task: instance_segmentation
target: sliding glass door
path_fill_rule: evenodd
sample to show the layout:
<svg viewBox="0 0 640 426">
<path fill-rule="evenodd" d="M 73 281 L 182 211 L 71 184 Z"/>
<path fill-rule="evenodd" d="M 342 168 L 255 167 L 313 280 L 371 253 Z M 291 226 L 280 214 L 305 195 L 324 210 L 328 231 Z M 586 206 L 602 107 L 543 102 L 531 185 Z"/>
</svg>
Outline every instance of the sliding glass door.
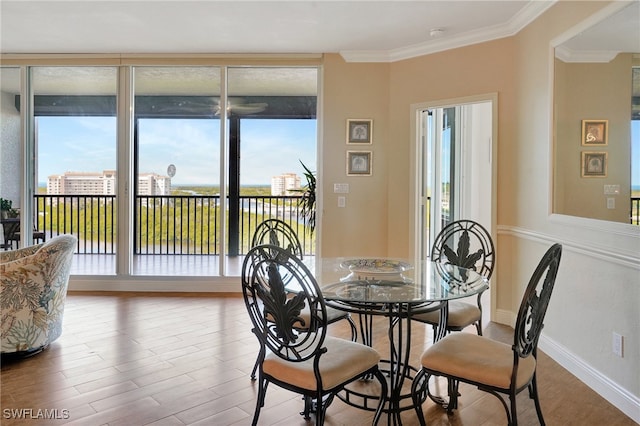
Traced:
<svg viewBox="0 0 640 426">
<path fill-rule="evenodd" d="M 287 221 L 296 229 L 308 252 L 314 253 L 314 244 L 297 204 L 303 185 L 303 163 L 315 171 L 317 136 L 316 116 L 317 90 L 317 68 L 244 67 L 134 67 L 135 104 L 134 149 L 135 166 L 134 273 L 146 275 L 238 275 L 254 229 L 264 219 L 275 217 Z M 285 176 L 293 176 L 294 184 L 282 192 L 272 183 Z"/>
<path fill-rule="evenodd" d="M 285 221 L 295 230 L 305 250 L 305 255 L 315 254 L 315 241 L 298 205 L 301 191 L 307 183 L 304 176 L 304 167 L 316 171 L 317 133 L 316 113 L 318 68 L 294 67 L 233 67 L 228 69 L 228 96 L 227 107 L 229 146 L 229 172 L 228 187 L 229 237 L 228 252 L 230 256 L 241 255 L 247 252 L 253 231 L 258 224 L 267 218 L 277 218 Z"/>
<path fill-rule="evenodd" d="M 134 196 L 133 247 L 134 253 L 133 274 L 154 275 L 180 275 L 198 265 L 198 275 L 219 275 L 218 259 L 204 256 L 220 254 L 222 241 L 220 232 L 222 216 L 219 207 L 220 202 L 221 140 L 219 106 L 221 73 L 219 67 L 135 67 L 133 71 L 134 79 L 134 173 L 135 177 Z"/>
<path fill-rule="evenodd" d="M 425 146 L 422 150 L 423 156 L 422 199 L 421 226 L 422 234 L 421 253 L 429 254 L 430 249 L 430 243 L 441 229 L 459 216 L 459 195 L 460 153 L 459 123 L 456 118 L 460 113 L 458 108 L 434 108 L 420 112 L 422 133 Z"/>
<path fill-rule="evenodd" d="M 80 237 L 73 272 L 81 275 L 238 276 L 255 227 L 266 218 L 280 218 L 293 226 L 305 247 L 305 255 L 315 254 L 314 237 L 298 203 L 307 182 L 304 169 L 316 171 L 318 67 L 314 66 L 119 66 L 44 66 L 3 67 L 2 92 L 3 143 L 3 198 L 15 198 L 15 204 L 24 205 L 19 195 L 32 191 L 26 202 L 29 232 L 47 239 L 64 232 Z M 15 158 L 15 188 L 6 191 L 5 153 Z M 25 93 L 21 86 L 23 76 L 31 92 Z"/>
<path fill-rule="evenodd" d="M 117 67 L 34 67 L 29 69 L 33 103 L 29 106 L 33 116 L 29 128 L 30 140 L 27 151 L 32 153 L 35 162 L 24 164 L 28 167 L 26 185 L 33 187 L 33 203 L 28 206 L 32 211 L 34 233 L 39 233 L 45 240 L 60 234 L 75 234 L 79 240 L 76 253 L 90 255 L 91 273 L 97 275 L 115 273 L 115 255 L 117 251 L 117 205 L 118 195 L 116 191 L 117 171 L 116 160 L 117 136 L 116 100 L 118 77 Z M 79 263 L 75 262 L 72 273 L 82 273 L 76 269 Z M 21 107 L 28 108 L 27 102 L 20 102 Z"/>
</svg>

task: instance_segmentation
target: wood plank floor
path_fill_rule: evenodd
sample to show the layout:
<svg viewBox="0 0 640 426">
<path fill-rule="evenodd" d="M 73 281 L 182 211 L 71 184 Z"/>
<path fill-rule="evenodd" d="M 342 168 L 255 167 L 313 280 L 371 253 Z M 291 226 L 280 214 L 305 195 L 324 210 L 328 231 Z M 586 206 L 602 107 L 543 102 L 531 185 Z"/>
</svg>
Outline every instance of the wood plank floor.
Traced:
<svg viewBox="0 0 640 426">
<path fill-rule="evenodd" d="M 44 352 L 23 360 L 3 359 L 0 379 L 1 387 L 2 425 L 126 425 L 249 425 L 253 414 L 257 385 L 248 378 L 255 359 L 257 346 L 242 299 L 239 295 L 202 295 L 131 293 L 70 293 L 66 305 L 63 335 Z M 548 425 L 636 425 L 634 422 L 542 353 L 538 369 L 542 408 Z M 462 384 L 460 408 L 451 416 L 428 400 L 423 406 L 429 425 L 506 425 L 506 417 L 498 399 Z M 302 409 L 301 397 L 271 385 L 260 418 L 260 425 L 307 425 L 298 412 Z M 337 399 L 329 408 L 325 425 L 371 425 L 372 413 L 348 406 Z M 420 324 L 412 328 L 412 357 L 415 362 L 432 337 L 430 329 Z M 524 391 L 518 400 L 520 425 L 538 425 L 533 403 Z M 491 323 L 487 328 L 486 334 L 499 340 L 509 340 L 510 328 Z M 61 418 L 55 420 L 17 419 L 15 413 L 29 414 L 34 417 L 45 409 Z M 346 324 L 337 323 L 329 327 L 331 334 L 344 337 L 350 335 Z M 380 323 L 380 336 L 375 336 L 376 348 L 386 354 L 384 323 Z M 407 410 L 402 416 L 404 425 L 418 425 L 415 412 Z"/>
</svg>

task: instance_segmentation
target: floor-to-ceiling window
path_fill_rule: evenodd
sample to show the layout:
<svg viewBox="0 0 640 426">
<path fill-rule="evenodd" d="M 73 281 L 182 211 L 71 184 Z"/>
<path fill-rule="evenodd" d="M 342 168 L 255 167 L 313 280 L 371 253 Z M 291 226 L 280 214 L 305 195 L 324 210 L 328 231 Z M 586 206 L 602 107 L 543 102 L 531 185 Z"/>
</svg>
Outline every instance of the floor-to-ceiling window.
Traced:
<svg viewBox="0 0 640 426">
<path fill-rule="evenodd" d="M 116 180 L 117 119 L 116 115 L 117 67 L 31 67 L 29 71 L 32 100 L 30 128 L 28 144 L 32 144 L 33 162 L 26 165 L 30 168 L 33 164 L 35 228 L 44 233 L 47 239 L 59 234 L 71 233 L 79 237 L 78 252 L 94 274 L 113 274 L 115 270 L 115 255 L 117 251 L 117 205 Z"/>
<path fill-rule="evenodd" d="M 317 68 L 311 67 L 135 67 L 133 71 L 135 99 L 134 118 L 134 150 L 136 183 L 134 206 L 134 252 L 133 273 L 147 275 L 238 275 L 244 254 L 248 250 L 253 229 L 264 219 L 275 217 L 288 221 L 298 232 L 309 253 L 314 253 L 314 243 L 298 208 L 299 191 L 304 187 L 302 163 L 315 170 L 317 138 L 316 112 L 317 94 Z M 286 179 L 284 188 L 274 183 Z"/>
<path fill-rule="evenodd" d="M 32 152 L 35 226 L 46 231 L 47 238 L 62 232 L 80 236 L 73 272 L 80 274 L 194 276 L 231 276 L 239 274 L 243 256 L 248 250 L 253 229 L 265 218 L 279 217 L 295 225 L 309 255 L 316 247 L 297 203 L 305 184 L 304 166 L 316 171 L 317 130 L 316 113 L 318 77 L 317 66 L 125 66 L 114 66 L 15 67 L 18 86 L 21 73 L 30 77 L 33 96 L 20 96 L 19 86 L 2 103 L 14 105 L 17 133 L 12 139 L 20 156 L 23 130 Z M 30 112 L 26 123 L 20 120 L 20 100 Z M 3 154 L 8 145 L 3 138 Z"/>
<path fill-rule="evenodd" d="M 304 176 L 304 167 L 316 171 L 317 135 L 317 124 L 316 115 L 318 74 L 316 67 L 231 67 L 227 72 L 228 90 L 229 178 L 228 183 L 229 205 L 229 240 L 228 249 L 230 255 L 246 253 L 252 229 L 265 218 L 278 218 L 290 224 L 297 233 L 307 255 L 315 254 L 315 242 L 298 205 L 300 191 L 307 183 Z"/>
<path fill-rule="evenodd" d="M 133 71 L 134 91 L 134 144 L 135 172 L 133 238 L 134 261 L 132 273 L 148 275 L 186 274 L 190 269 L 193 275 L 219 275 L 219 258 L 210 256 L 221 254 L 221 232 L 220 187 L 222 164 L 221 160 L 220 103 L 221 72 L 219 67 L 135 67 Z"/>
</svg>

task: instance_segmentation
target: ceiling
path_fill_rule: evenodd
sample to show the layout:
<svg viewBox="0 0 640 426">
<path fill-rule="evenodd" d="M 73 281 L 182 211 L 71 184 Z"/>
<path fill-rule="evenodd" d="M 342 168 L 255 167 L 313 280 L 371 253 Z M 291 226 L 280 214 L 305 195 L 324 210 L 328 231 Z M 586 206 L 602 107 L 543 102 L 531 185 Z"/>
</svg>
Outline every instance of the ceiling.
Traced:
<svg viewBox="0 0 640 426">
<path fill-rule="evenodd" d="M 572 37 L 556 47 L 556 56 L 566 62 L 609 62 L 619 53 L 640 53 L 640 1 L 636 0 L 625 5 L 621 2 L 617 5 L 612 3 L 611 8 L 618 10 L 610 14 L 608 7 L 600 11 L 607 17 L 602 18 L 599 13 L 586 21 L 587 27 L 581 29 Z"/>
<path fill-rule="evenodd" d="M 135 1 L 64 1 L 0 0 L 0 53 L 40 54 L 297 54 L 339 53 L 348 61 L 390 62 L 514 35 L 554 4 L 555 0 L 486 0 L 340 1 L 329 0 L 249 1 L 238 0 L 164 1 L 149 0 Z M 562 53 L 578 59 L 583 50 L 607 50 L 640 52 L 640 1 L 636 0 L 604 22 L 585 29 L 562 45 Z M 70 70 L 49 68 L 40 71 L 48 73 L 42 80 L 48 83 L 40 90 L 42 94 L 83 93 L 82 82 L 95 94 L 112 93 L 114 76 L 97 74 L 94 68 L 89 76 L 74 68 L 74 77 L 69 80 Z M 315 78 L 284 75 L 286 90 L 278 86 L 279 93 L 304 94 L 315 93 Z M 259 76 L 251 75 L 236 92 L 241 95 L 263 95 L 273 82 L 273 75 L 263 84 Z M 215 80 L 194 70 L 179 90 L 181 94 L 201 93 L 203 85 Z M 19 70 L 5 69 L 0 74 L 0 85 L 4 91 L 19 93 Z M 167 69 L 154 80 L 170 81 L 174 88 L 179 77 Z M 305 87 L 293 87 L 291 81 L 299 81 Z M 148 92 L 159 93 L 158 87 Z"/>
<path fill-rule="evenodd" d="M 441 1 L 430 0 L 398 1 L 336 1 L 328 0 L 306 1 L 220 1 L 214 0 L 192 1 L 61 1 L 1 0 L 0 5 L 0 49 L 1 53 L 66 54 L 92 53 L 103 54 L 168 54 L 173 53 L 200 54 L 204 53 L 237 54 L 341 53 L 347 60 L 389 62 L 513 35 L 551 6 L 555 0 Z"/>
</svg>

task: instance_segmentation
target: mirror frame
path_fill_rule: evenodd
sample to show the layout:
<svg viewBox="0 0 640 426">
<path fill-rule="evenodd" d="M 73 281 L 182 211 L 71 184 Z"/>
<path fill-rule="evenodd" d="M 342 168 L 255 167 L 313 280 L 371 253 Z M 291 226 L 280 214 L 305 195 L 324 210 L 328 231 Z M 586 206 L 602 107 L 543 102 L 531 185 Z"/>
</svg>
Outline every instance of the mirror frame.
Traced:
<svg viewBox="0 0 640 426">
<path fill-rule="evenodd" d="M 632 3 L 620 1 L 609 4 L 572 27 L 550 41 L 549 58 L 549 69 L 550 77 L 549 81 L 550 117 L 550 166 L 549 192 L 548 203 L 550 221 L 561 225 L 569 225 L 596 231 L 604 231 L 616 235 L 632 237 L 640 237 L 640 226 L 627 223 L 562 214 L 554 211 L 554 197 L 556 177 L 555 167 L 557 163 L 555 156 L 556 152 L 555 99 L 555 54 L 556 48 L 577 35 L 628 6 Z"/>
</svg>

